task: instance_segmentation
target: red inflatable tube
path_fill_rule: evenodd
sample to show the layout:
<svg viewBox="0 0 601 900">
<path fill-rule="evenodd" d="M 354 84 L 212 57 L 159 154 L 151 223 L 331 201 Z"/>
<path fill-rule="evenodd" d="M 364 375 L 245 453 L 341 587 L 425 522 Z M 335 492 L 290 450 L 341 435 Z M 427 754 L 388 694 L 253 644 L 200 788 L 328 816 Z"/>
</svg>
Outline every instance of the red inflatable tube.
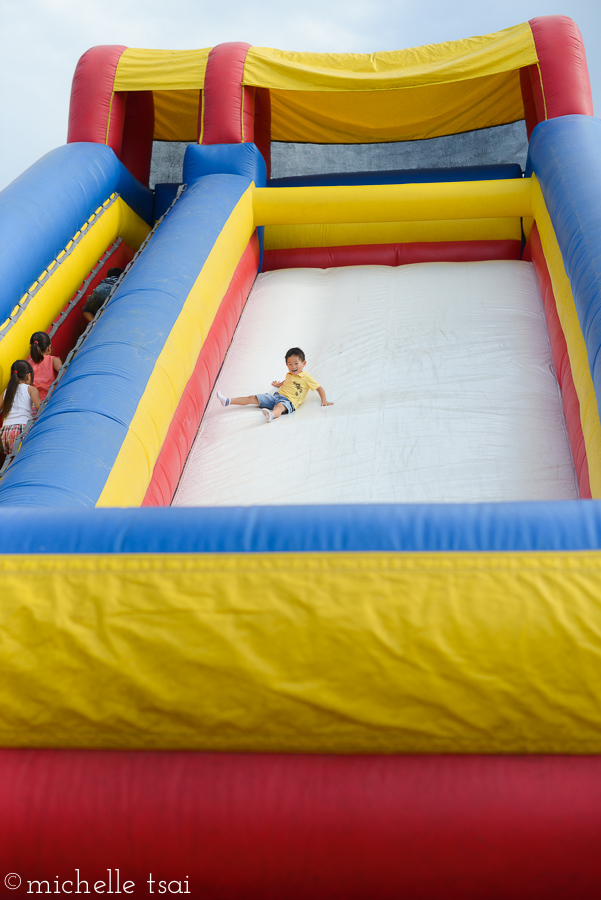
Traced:
<svg viewBox="0 0 601 900">
<path fill-rule="evenodd" d="M 123 133 L 127 93 L 113 93 L 115 74 L 118 62 L 126 47 L 119 45 L 95 46 L 82 55 L 77 65 L 72 84 L 69 117 L 67 143 L 78 142 L 106 143 L 120 156 Z M 107 123 L 109 128 L 107 137 Z"/>
<path fill-rule="evenodd" d="M 120 57 L 126 48 L 122 46 L 99 46 L 87 51 L 78 62 L 73 80 L 67 143 L 79 141 L 108 144 L 133 175 L 144 184 L 148 185 L 154 133 L 154 107 L 152 91 L 128 92 L 113 92 L 115 74 Z"/>
<path fill-rule="evenodd" d="M 592 95 L 584 45 L 579 29 L 573 20 L 566 16 L 555 15 L 534 18 L 529 21 L 535 43 L 544 90 L 544 101 L 546 108 L 546 114 L 539 115 L 539 120 L 574 114 L 593 116 Z M 534 90 L 537 78 L 533 71 L 538 67 L 534 66 L 531 69 Z"/>
<path fill-rule="evenodd" d="M 404 900 L 593 900 L 601 889 L 601 757 L 387 756 L 307 756 L 98 751 L 1 750 L 0 755 L 0 855 L 3 877 L 22 887 L 14 896 L 40 892 L 35 882 L 48 880 L 51 893 L 81 892 L 104 893 L 139 896 L 182 892 L 203 900 Z"/>
<path fill-rule="evenodd" d="M 547 16 L 535 18 L 529 21 L 535 44 L 539 61 L 538 65 L 531 65 L 520 70 L 520 79 L 528 139 L 539 122 L 555 117 L 572 114 L 593 115 L 592 97 L 584 44 L 577 25 L 567 16 Z"/>
<path fill-rule="evenodd" d="M 244 141 L 251 142 L 254 138 L 254 89 L 242 88 L 242 81 L 246 56 L 250 45 L 242 42 L 220 44 L 211 50 L 208 57 L 203 90 L 201 111 L 202 119 L 202 144 L 215 144 L 238 143 Z"/>
<path fill-rule="evenodd" d="M 263 260 L 263 271 L 301 267 L 324 268 L 358 265 L 381 265 L 396 266 L 424 262 L 457 262 L 507 259 L 520 260 L 521 242 L 517 240 L 489 240 L 484 241 L 432 242 L 393 244 L 387 244 L 265 250 Z"/>
<path fill-rule="evenodd" d="M 591 494 L 588 462 L 580 415 L 580 406 L 573 379 L 566 342 L 557 311 L 552 285 L 538 231 L 535 223 L 531 232 L 528 243 L 528 255 L 531 256 L 543 301 L 550 341 L 553 361 L 557 379 L 561 389 L 567 430 L 579 486 L 579 495 L 581 499 L 591 499 Z"/>
<path fill-rule="evenodd" d="M 192 375 L 177 408 L 155 466 L 142 506 L 165 506 L 170 505 L 185 462 L 195 437 L 213 386 L 247 298 L 257 273 L 259 262 L 259 242 L 255 231 L 240 261 L 203 346 Z"/>
</svg>

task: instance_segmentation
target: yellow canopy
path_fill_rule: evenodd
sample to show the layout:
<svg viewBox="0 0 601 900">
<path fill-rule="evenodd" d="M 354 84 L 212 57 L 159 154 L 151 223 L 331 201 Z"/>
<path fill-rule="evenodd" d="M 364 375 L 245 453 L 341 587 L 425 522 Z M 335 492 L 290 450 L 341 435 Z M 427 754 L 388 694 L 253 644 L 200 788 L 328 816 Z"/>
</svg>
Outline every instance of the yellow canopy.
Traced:
<svg viewBox="0 0 601 900">
<path fill-rule="evenodd" d="M 505 124 L 522 119 L 524 114 L 518 69 L 538 62 L 530 24 L 524 23 L 494 34 L 405 50 L 367 54 L 314 54 L 289 52 L 253 47 L 247 53 L 243 84 L 271 89 L 272 140 L 321 143 L 365 143 L 423 139 Z"/>
<path fill-rule="evenodd" d="M 242 84 L 270 89 L 272 113 L 271 140 L 322 143 L 364 143 L 423 139 L 509 123 L 524 117 L 518 69 L 538 62 L 530 24 L 524 23 L 493 34 L 410 49 L 369 54 L 315 54 L 251 47 L 246 57 Z M 180 51 L 125 49 L 117 66 L 114 91 L 153 90 L 155 101 L 155 140 L 195 140 L 198 108 L 210 48 Z"/>
<path fill-rule="evenodd" d="M 250 48 L 246 58 L 243 80 L 245 85 L 291 91 L 359 91 L 392 90 L 461 81 L 514 70 L 537 62 L 536 50 L 530 26 L 527 22 L 493 34 L 456 41 L 396 51 L 367 54 L 319 54 L 290 52 L 257 47 Z"/>
<path fill-rule="evenodd" d="M 160 90 L 167 91 L 191 89 L 202 89 L 204 80 L 208 56 L 211 48 L 196 50 L 151 50 L 127 48 L 120 57 L 115 74 L 114 91 L 133 91 Z"/>
</svg>

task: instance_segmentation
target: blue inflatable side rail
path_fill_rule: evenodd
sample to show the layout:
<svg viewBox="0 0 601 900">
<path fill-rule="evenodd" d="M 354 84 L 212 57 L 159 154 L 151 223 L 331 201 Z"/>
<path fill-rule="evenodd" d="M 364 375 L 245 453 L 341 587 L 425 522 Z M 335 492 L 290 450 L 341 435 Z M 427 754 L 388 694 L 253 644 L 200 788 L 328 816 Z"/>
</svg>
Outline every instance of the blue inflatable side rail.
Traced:
<svg viewBox="0 0 601 900">
<path fill-rule="evenodd" d="M 0 322 L 9 316 L 15 305 L 44 269 L 65 247 L 88 218 L 115 192 L 147 223 L 152 223 L 153 194 L 128 172 L 109 147 L 90 143 L 73 143 L 57 148 L 40 159 L 0 193 L 0 282 L 3 286 L 0 301 Z"/>
<path fill-rule="evenodd" d="M 547 503 L 371 505 L 228 508 L 38 509 L 33 529 L 30 509 L 0 509 L 0 554 L 148 554 L 349 552 L 353 553 L 386 552 L 532 552 L 592 551 L 601 549 L 601 502 L 568 501 Z M 288 527 L 292 511 L 296 528 Z"/>
</svg>

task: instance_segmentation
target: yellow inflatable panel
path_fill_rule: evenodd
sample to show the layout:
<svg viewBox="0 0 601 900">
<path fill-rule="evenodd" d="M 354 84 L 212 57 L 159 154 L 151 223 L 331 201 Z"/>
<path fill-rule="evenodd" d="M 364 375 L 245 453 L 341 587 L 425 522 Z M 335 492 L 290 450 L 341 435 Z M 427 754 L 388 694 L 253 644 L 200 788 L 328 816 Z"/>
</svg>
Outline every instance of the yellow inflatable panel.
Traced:
<svg viewBox="0 0 601 900">
<path fill-rule="evenodd" d="M 404 88 L 401 94 L 397 91 L 329 92 L 271 90 L 271 140 L 323 143 L 369 143 L 389 141 L 426 139 L 515 122 L 523 118 L 524 111 L 518 71 L 511 71 L 481 77 L 473 80 Z"/>
<path fill-rule="evenodd" d="M 0 680 L 0 740 L 1 746 L 154 748 L 247 751 L 375 753 L 601 753 L 601 556 L 598 552 L 530 553 L 308 553 L 294 554 L 146 554 L 1 556 L 2 586 Z"/>
<path fill-rule="evenodd" d="M 519 217 L 532 215 L 532 179 L 507 179 L 473 182 L 311 187 L 255 188 L 253 194 L 255 225 L 314 224 L 415 221 L 475 218 Z"/>
<path fill-rule="evenodd" d="M 180 91 L 153 91 L 154 115 L 154 127 L 153 140 L 160 141 L 196 141 L 198 133 L 198 121 L 200 97 L 200 90 L 182 90 Z"/>
<path fill-rule="evenodd" d="M 411 222 L 315 225 L 274 225 L 265 227 L 265 249 L 288 249 L 300 247 L 327 247 L 374 244 L 453 241 L 464 241 L 521 239 L 520 219 L 507 217 L 494 219 L 476 219 Z"/>
</svg>

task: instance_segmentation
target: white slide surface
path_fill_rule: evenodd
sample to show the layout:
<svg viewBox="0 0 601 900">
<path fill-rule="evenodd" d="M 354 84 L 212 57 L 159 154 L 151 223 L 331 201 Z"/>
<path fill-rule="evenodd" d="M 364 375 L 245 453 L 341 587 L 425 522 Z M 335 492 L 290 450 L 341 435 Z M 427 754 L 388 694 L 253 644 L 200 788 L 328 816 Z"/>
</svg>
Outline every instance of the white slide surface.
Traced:
<svg viewBox="0 0 601 900">
<path fill-rule="evenodd" d="M 223 408 L 213 392 L 173 500 L 174 506 L 509 501 L 578 498 L 577 485 L 539 291 L 531 263 L 514 260 L 465 263 L 427 263 L 399 267 L 371 266 L 328 269 L 291 269 L 261 274 L 256 280 L 215 387 L 229 397 L 274 391 L 270 381 L 285 378 L 284 354 L 292 346 L 301 346 L 307 357 L 306 370 L 322 384 L 334 406 L 321 408 L 318 393 L 312 392 L 297 412 L 268 424 L 256 406 Z"/>
</svg>

